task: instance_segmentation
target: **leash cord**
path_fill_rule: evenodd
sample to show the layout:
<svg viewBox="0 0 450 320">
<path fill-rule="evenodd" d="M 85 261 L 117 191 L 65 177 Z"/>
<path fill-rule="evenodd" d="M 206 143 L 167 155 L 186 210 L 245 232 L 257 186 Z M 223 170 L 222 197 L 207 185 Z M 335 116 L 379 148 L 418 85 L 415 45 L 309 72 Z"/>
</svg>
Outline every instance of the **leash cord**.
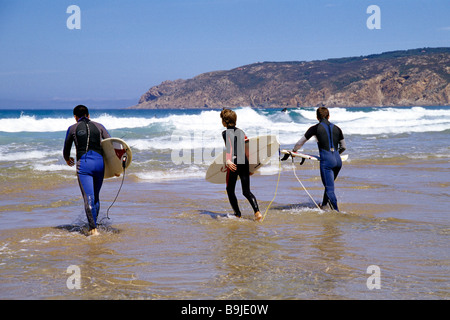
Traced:
<svg viewBox="0 0 450 320">
<path fill-rule="evenodd" d="M 281 163 L 280 156 L 278 161 L 279 165 L 279 170 L 277 182 L 274 196 L 273 198 L 266 209 L 265 213 L 264 214 L 262 220 L 261 218 L 261 222 L 263 222 L 269 209 L 276 197 L 279 183 L 280 179 L 281 171 Z"/>
<path fill-rule="evenodd" d="M 122 166 L 123 170 L 122 180 L 118 191 L 115 198 L 107 210 L 106 214 L 106 218 L 109 219 L 109 211 L 116 201 L 119 195 L 123 185 L 125 176 L 126 168 L 126 163 L 127 157 L 125 156 L 121 158 L 122 162 Z"/>
<path fill-rule="evenodd" d="M 106 218 L 109 219 L 110 219 L 109 216 L 109 211 L 116 201 L 122 188 L 125 176 L 125 168 L 124 170 L 122 179 L 121 184 L 115 198 L 107 210 L 106 214 Z"/>
<path fill-rule="evenodd" d="M 294 174 L 296 178 L 304 190 L 308 195 L 313 202 L 320 211 L 321 209 L 319 205 L 318 205 L 310 194 L 305 187 L 301 181 L 298 177 L 296 173 L 294 161 L 293 157 L 292 156 L 292 165 Z"/>
</svg>

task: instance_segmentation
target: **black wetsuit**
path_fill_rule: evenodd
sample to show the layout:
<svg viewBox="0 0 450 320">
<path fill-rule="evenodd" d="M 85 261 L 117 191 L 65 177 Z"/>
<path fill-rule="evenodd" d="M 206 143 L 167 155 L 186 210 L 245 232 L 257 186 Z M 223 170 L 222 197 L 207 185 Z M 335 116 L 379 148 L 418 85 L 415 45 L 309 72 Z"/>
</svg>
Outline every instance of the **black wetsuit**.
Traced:
<svg viewBox="0 0 450 320">
<path fill-rule="evenodd" d="M 231 171 L 228 167 L 227 172 L 226 189 L 230 204 L 236 216 L 241 217 L 241 213 L 239 208 L 237 199 L 235 193 L 235 188 L 238 177 L 241 179 L 242 192 L 251 205 L 255 213 L 259 211 L 259 210 L 256 198 L 250 190 L 250 180 L 249 161 L 245 152 L 245 142 L 247 139 L 244 132 L 242 130 L 235 127 L 227 127 L 227 130 L 223 131 L 222 135 L 226 145 L 226 150 L 227 160 L 231 160 L 237 167 L 236 171 Z"/>
</svg>

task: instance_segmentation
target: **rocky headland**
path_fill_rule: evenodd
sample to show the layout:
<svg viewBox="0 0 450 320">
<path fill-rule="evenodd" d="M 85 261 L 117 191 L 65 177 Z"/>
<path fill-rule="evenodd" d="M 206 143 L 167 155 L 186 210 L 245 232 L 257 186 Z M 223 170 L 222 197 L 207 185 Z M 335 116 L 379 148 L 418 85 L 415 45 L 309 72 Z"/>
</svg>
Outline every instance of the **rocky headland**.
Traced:
<svg viewBox="0 0 450 320">
<path fill-rule="evenodd" d="M 450 106 L 450 48 L 422 48 L 410 50 L 389 52 L 366 56 L 332 59 L 317 61 L 263 62 L 243 66 L 230 70 L 203 73 L 191 79 L 180 79 L 172 81 L 165 81 L 144 93 L 135 108 L 149 109 L 164 108 L 214 108 L 248 106 L 257 108 L 326 106 L 332 107 L 383 106 Z"/>
</svg>

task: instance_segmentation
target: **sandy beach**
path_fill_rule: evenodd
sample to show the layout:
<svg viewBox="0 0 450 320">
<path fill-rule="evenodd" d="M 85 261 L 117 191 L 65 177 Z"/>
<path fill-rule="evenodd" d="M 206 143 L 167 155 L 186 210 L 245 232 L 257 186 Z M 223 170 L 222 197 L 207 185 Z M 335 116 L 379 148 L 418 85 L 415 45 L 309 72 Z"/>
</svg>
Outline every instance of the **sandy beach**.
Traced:
<svg viewBox="0 0 450 320">
<path fill-rule="evenodd" d="M 317 208 L 294 175 L 294 171 L 314 200 L 320 203 L 323 193 L 318 162 L 308 160 L 302 166 L 289 160 L 281 163 L 276 158 L 251 178 L 251 185 L 265 219 L 262 223 L 254 223 L 252 209 L 242 195 L 239 183 L 236 190 L 243 215 L 242 219 L 233 218 L 224 185 L 205 182 L 208 160 L 176 164 L 173 156 L 204 154 L 217 147 L 222 150 L 220 117 L 218 110 L 164 110 L 160 111 L 116 110 L 93 112 L 92 117 L 105 125 L 114 137 L 124 137 L 133 150 L 133 161 L 126 173 L 124 183 L 116 202 L 107 212 L 118 192 L 122 178 L 105 179 L 101 194 L 100 237 L 85 236 L 86 217 L 74 169 L 67 166 L 62 158 L 63 133 L 74 120 L 66 110 L 1 111 L 0 157 L 0 299 L 59 300 L 210 300 L 214 301 L 247 300 L 445 300 L 449 298 L 449 244 L 450 226 L 448 218 L 450 169 L 449 162 L 448 132 L 450 115 L 447 109 L 437 108 L 388 108 L 332 109 L 331 116 L 344 132 L 349 160 L 344 163 L 336 184 L 340 213 Z M 276 133 L 283 149 L 291 148 L 307 128 L 316 121 L 314 109 L 294 109 L 287 112 L 242 108 L 237 110 L 240 125 L 249 137 Z M 308 141 L 304 152 L 317 152 L 317 144 Z"/>
<path fill-rule="evenodd" d="M 90 317 L 127 315 L 169 319 L 240 318 L 254 312 L 252 318 L 281 320 L 321 315 L 326 311 L 334 318 L 344 312 L 359 316 L 392 314 L 392 309 L 377 307 L 389 300 L 409 300 L 408 306 L 398 310 L 403 319 L 424 310 L 418 300 L 450 301 L 450 45 L 449 0 L 419 1 L 258 1 L 254 0 L 176 1 L 0 1 L 1 48 L 0 57 L 0 299 L 17 315 L 23 312 Z M 226 131 L 235 122 L 238 139 L 242 130 L 249 142 L 249 155 L 270 156 L 269 163 L 254 161 L 259 171 L 250 177 L 251 191 L 256 198 L 264 221 L 254 221 L 254 209 L 243 195 L 239 180 L 235 186 L 242 218 L 235 217 L 224 183 L 205 179 L 212 162 L 226 149 Z M 348 156 L 334 185 L 339 211 L 320 207 L 324 191 L 318 159 L 280 161 L 282 150 L 292 150 L 301 144 L 299 152 L 324 159 L 337 149 Z M 97 212 L 97 196 L 107 153 L 100 143 L 109 136 L 126 141 L 129 166 L 122 176 L 104 179 L 101 189 L 97 236 L 93 218 L 89 227 L 86 211 Z M 50 300 L 72 306 L 64 309 L 21 308 L 30 303 L 44 305 Z M 329 108 L 329 126 L 317 125 L 319 107 Z M 224 108 L 232 109 L 238 117 L 227 122 L 221 114 Z M 347 308 L 348 302 L 363 300 L 370 308 Z M 92 193 L 89 173 L 84 170 L 97 172 Z M 238 162 L 243 151 L 232 143 Z M 74 301 L 91 308 L 74 308 Z M 279 143 L 267 144 L 267 135 Z M 268 313 L 255 312 L 268 306 Z M 142 314 L 133 307 L 143 306 Z"/>
<path fill-rule="evenodd" d="M 449 252 L 448 239 L 450 232 L 447 215 L 449 179 L 448 159 L 427 160 L 379 161 L 368 164 L 363 161 L 347 161 L 337 182 L 337 193 L 342 213 L 318 210 L 295 179 L 291 163 L 283 162 L 277 195 L 262 224 L 252 221 L 251 209 L 237 189 L 244 217 L 240 220 L 226 215 L 231 213 L 223 186 L 206 183 L 203 179 L 178 180 L 155 183 L 142 182 L 131 174 L 127 176 L 120 196 L 109 212 L 110 220 L 104 218 L 99 237 L 86 237 L 80 229 L 86 223 L 76 182 L 27 192 L 12 192 L 2 196 L 2 202 L 21 203 L 1 212 L 0 253 L 0 298 L 5 299 L 189 299 L 197 300 L 258 299 L 267 300 L 310 299 L 449 299 Z M 278 177 L 276 172 L 271 175 L 253 175 L 252 188 L 264 213 L 274 196 Z M 297 174 L 314 198 L 319 202 L 323 191 L 317 172 L 319 167 L 311 162 L 301 167 L 296 165 Z M 102 191 L 102 215 L 117 194 L 118 180 L 107 180 Z M 69 289 L 67 282 L 71 274 L 66 270 L 73 265 L 80 268 L 81 289 Z M 379 267 L 381 288 L 369 289 L 367 268 L 374 265 Z"/>
</svg>

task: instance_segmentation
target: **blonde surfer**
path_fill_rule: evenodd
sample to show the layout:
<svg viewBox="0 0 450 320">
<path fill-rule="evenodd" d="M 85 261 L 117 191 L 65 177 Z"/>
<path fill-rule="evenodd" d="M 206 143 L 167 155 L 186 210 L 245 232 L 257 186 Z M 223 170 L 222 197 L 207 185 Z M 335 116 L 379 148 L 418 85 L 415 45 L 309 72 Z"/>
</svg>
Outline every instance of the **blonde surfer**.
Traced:
<svg viewBox="0 0 450 320">
<path fill-rule="evenodd" d="M 227 168 L 226 189 L 229 201 L 231 206 L 234 211 L 235 216 L 241 217 L 241 213 L 235 193 L 235 188 L 238 176 L 241 180 L 242 190 L 243 195 L 247 198 L 254 211 L 255 220 L 260 221 L 262 217 L 255 197 L 250 190 L 250 177 L 249 162 L 247 154 L 245 141 L 248 140 L 243 131 L 236 127 L 237 116 L 235 112 L 229 109 L 223 109 L 220 115 L 223 126 L 227 128 L 222 133 L 223 138 L 226 146 L 226 164 Z"/>
</svg>

